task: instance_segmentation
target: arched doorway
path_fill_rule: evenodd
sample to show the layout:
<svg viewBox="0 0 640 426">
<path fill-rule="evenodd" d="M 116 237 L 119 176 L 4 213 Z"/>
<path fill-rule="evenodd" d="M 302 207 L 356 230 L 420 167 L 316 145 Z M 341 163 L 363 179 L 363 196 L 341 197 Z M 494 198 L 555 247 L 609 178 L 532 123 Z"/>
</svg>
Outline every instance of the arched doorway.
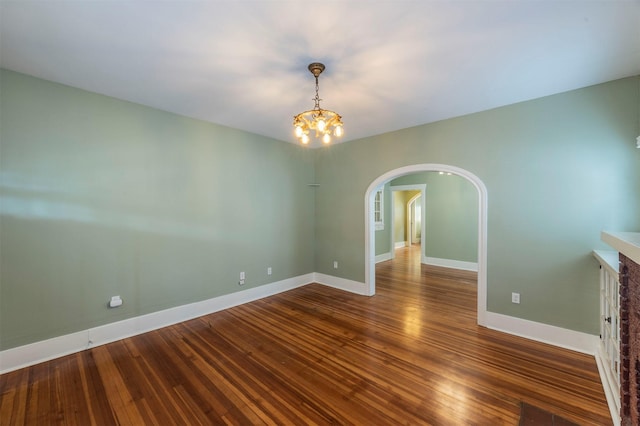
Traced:
<svg viewBox="0 0 640 426">
<path fill-rule="evenodd" d="M 446 172 L 458 175 L 470 181 L 478 192 L 478 273 L 477 296 L 477 324 L 486 326 L 487 290 L 487 190 L 483 182 L 474 174 L 464 169 L 449 165 L 441 164 L 417 164 L 399 168 L 388 172 L 375 179 L 368 188 L 365 195 L 365 283 L 368 295 L 375 295 L 375 231 L 373 215 L 373 197 L 377 188 L 388 181 L 408 174 L 420 172 Z"/>
</svg>

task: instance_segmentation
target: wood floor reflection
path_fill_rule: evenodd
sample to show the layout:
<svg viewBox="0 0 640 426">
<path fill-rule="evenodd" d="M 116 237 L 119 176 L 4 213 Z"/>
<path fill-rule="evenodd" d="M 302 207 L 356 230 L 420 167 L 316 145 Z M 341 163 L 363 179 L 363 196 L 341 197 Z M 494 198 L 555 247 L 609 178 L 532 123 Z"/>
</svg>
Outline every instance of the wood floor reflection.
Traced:
<svg viewBox="0 0 640 426">
<path fill-rule="evenodd" d="M 608 409 L 593 357 L 489 330 L 476 325 L 476 274 L 420 265 L 414 248 L 398 249 L 396 259 L 378 264 L 375 297 L 358 296 L 315 283 L 271 297 L 0 376 L 0 424 L 130 425 L 149 424 L 226 424 L 249 425 L 273 424 L 442 425 L 517 425 L 521 400 L 582 425 L 611 425 Z"/>
</svg>

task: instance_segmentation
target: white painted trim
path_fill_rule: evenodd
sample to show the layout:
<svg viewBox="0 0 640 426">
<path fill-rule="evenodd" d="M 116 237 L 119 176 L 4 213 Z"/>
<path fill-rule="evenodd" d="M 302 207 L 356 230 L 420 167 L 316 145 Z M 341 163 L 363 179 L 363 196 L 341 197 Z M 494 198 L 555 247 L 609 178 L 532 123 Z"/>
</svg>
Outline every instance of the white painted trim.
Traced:
<svg viewBox="0 0 640 426">
<path fill-rule="evenodd" d="M 0 374 L 2 374 L 25 367 L 81 351 L 88 348 L 88 330 L 77 332 L 53 338 L 6 350 L 0 352 Z"/>
<path fill-rule="evenodd" d="M 400 242 L 395 242 L 394 246 L 395 248 L 396 249 L 403 248 L 408 246 L 408 242 L 406 241 L 398 241 Z"/>
<path fill-rule="evenodd" d="M 601 267 L 604 267 L 609 273 L 619 281 L 619 271 L 620 267 L 619 263 L 619 254 L 617 251 L 603 250 L 594 250 L 592 253 L 595 258 L 599 261 Z"/>
<path fill-rule="evenodd" d="M 426 191 L 426 184 L 407 184 L 405 185 L 396 185 L 390 186 L 391 191 L 414 191 L 418 190 L 422 191 Z"/>
<path fill-rule="evenodd" d="M 614 389 L 610 386 L 612 382 L 607 376 L 610 369 L 604 365 L 602 345 L 599 345 L 598 349 L 595 355 L 595 357 L 600 377 L 604 390 L 611 416 L 614 426 L 619 426 L 621 422 L 620 411 L 620 389 Z"/>
<path fill-rule="evenodd" d="M 209 299 L 156 312 L 65 335 L 42 341 L 6 350 L 0 352 L 0 374 L 18 369 L 108 343 L 171 325 L 273 295 L 311 283 L 315 281 L 315 274 L 312 273 Z"/>
<path fill-rule="evenodd" d="M 477 309 L 477 324 L 486 326 L 487 320 L 487 252 L 488 206 L 488 191 L 482 180 L 472 173 L 464 169 L 455 166 L 440 164 L 417 164 L 398 168 L 383 174 L 371 182 L 364 195 L 365 245 L 365 283 L 368 295 L 375 294 L 375 236 L 372 205 L 373 201 L 373 191 L 382 184 L 392 179 L 413 173 L 431 171 L 441 171 L 453 173 L 466 179 L 473 184 L 478 193 L 478 260 Z"/>
<path fill-rule="evenodd" d="M 347 279 L 324 274 L 320 273 L 314 273 L 314 282 L 338 289 L 361 295 L 369 295 L 367 287 L 365 283 L 360 282 Z"/>
<path fill-rule="evenodd" d="M 598 336 L 541 323 L 501 314 L 490 312 L 486 312 L 486 327 L 495 330 L 511 334 L 544 343 L 591 355 L 595 355 L 599 342 Z"/>
<path fill-rule="evenodd" d="M 470 262 L 451 259 L 447 259 L 430 257 L 422 257 L 422 263 L 429 265 L 464 270 L 477 272 L 478 268 L 477 262 Z"/>
<path fill-rule="evenodd" d="M 376 263 L 378 263 L 392 259 L 392 253 L 390 252 L 386 253 L 384 253 L 376 256 Z"/>
<path fill-rule="evenodd" d="M 411 220 L 412 214 L 415 210 L 415 203 L 417 199 L 421 199 L 419 204 L 421 208 L 420 218 L 421 234 L 424 228 L 424 220 L 426 213 L 422 212 L 425 206 L 424 191 L 420 191 L 422 193 L 414 195 L 407 203 L 406 208 L 406 222 L 408 226 L 407 245 L 410 246 L 415 243 L 420 244 L 422 253 L 421 238 L 413 238 L 414 228 Z M 413 206 L 413 212 L 412 209 L 412 204 Z M 426 189 L 426 183 L 425 186 Z"/>
<path fill-rule="evenodd" d="M 601 240 L 617 250 L 631 260 L 640 265 L 640 232 L 615 232 L 601 231 Z"/>
</svg>

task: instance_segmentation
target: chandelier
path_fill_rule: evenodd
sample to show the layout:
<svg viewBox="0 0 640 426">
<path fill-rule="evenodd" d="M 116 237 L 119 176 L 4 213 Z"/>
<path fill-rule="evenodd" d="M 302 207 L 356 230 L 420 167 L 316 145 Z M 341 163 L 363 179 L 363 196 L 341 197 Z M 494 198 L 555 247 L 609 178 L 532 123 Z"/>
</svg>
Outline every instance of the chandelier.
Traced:
<svg viewBox="0 0 640 426">
<path fill-rule="evenodd" d="M 316 138 L 321 138 L 323 143 L 327 144 L 331 142 L 331 134 L 340 137 L 343 135 L 343 125 L 340 115 L 333 111 L 322 109 L 320 106 L 318 76 L 324 71 L 325 67 L 322 63 L 311 63 L 308 68 L 315 78 L 315 105 L 313 109 L 301 113 L 294 116 L 293 125 L 295 130 L 295 134 L 302 144 L 308 144 L 310 140 L 309 134 L 313 129 Z"/>
</svg>

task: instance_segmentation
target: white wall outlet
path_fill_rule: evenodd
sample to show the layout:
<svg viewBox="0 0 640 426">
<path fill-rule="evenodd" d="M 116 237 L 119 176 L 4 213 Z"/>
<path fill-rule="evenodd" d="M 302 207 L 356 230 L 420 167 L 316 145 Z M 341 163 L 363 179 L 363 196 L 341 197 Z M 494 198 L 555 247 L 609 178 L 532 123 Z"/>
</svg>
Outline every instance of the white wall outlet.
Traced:
<svg viewBox="0 0 640 426">
<path fill-rule="evenodd" d="M 333 264 L 334 269 L 338 269 L 338 261 L 334 261 Z"/>
<path fill-rule="evenodd" d="M 245 278 L 245 272 L 240 272 L 240 280 L 244 280 Z"/>
<path fill-rule="evenodd" d="M 119 295 L 117 296 L 113 296 L 110 301 L 109 303 L 109 307 L 112 308 L 118 307 L 122 305 L 124 303 Z"/>
<path fill-rule="evenodd" d="M 520 302 L 520 294 L 518 293 L 512 292 L 512 303 L 517 304 L 521 303 Z"/>
<path fill-rule="evenodd" d="M 268 275 L 272 275 L 272 267 L 268 267 L 267 269 L 267 273 Z"/>
</svg>

